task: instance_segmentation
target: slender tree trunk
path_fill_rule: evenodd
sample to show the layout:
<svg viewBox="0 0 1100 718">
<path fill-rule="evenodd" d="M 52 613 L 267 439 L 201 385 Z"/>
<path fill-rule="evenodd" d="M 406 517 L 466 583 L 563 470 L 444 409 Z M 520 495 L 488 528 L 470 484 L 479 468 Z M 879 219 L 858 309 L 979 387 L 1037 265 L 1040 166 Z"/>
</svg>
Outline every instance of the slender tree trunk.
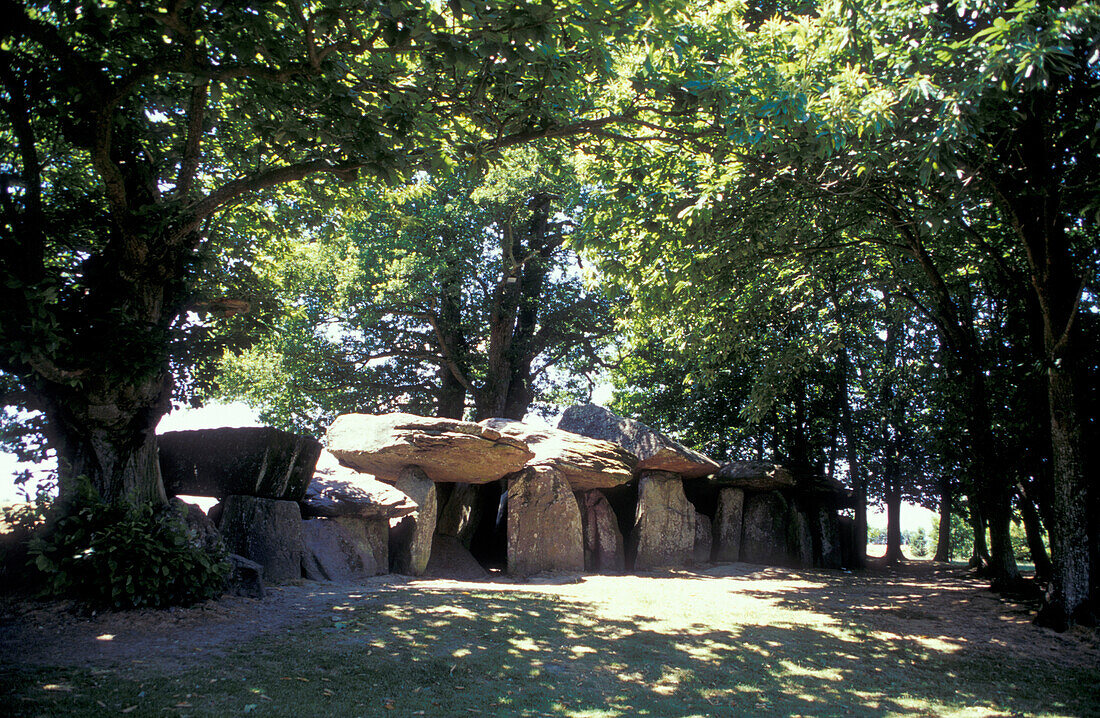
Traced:
<svg viewBox="0 0 1100 718">
<path fill-rule="evenodd" d="M 950 477 L 944 473 L 940 480 L 939 530 L 939 534 L 937 538 L 937 547 L 932 561 L 946 563 L 951 561 L 951 522 L 952 486 Z"/>
<path fill-rule="evenodd" d="M 893 565 L 905 561 L 901 546 L 901 532 L 900 521 L 901 493 L 897 477 L 888 478 L 890 486 L 886 493 L 887 515 L 887 546 L 885 560 L 887 565 Z"/>
<path fill-rule="evenodd" d="M 859 454 L 857 438 L 850 403 L 848 379 L 851 365 L 846 351 L 842 350 L 837 361 L 844 366 L 841 374 L 843 386 L 843 400 L 841 404 L 841 428 L 844 436 L 846 455 L 854 502 L 854 537 L 853 560 L 854 568 L 861 569 L 866 566 L 866 551 L 868 535 L 867 516 L 867 497 L 866 480 Z"/>
<path fill-rule="evenodd" d="M 1035 566 L 1036 578 L 1040 583 L 1048 583 L 1052 570 L 1051 563 L 1046 551 L 1042 536 L 1042 527 L 1038 511 L 1030 496 L 1021 481 L 1018 485 L 1018 492 L 1019 504 L 1031 557 Z"/>
</svg>

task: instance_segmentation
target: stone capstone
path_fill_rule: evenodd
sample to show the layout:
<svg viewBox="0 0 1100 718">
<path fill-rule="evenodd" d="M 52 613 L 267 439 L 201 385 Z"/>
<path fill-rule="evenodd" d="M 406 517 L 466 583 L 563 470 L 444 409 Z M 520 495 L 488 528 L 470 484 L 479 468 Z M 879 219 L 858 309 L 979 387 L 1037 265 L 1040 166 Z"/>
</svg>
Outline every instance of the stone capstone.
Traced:
<svg viewBox="0 0 1100 718">
<path fill-rule="evenodd" d="M 706 515 L 696 512 L 695 517 L 695 536 L 693 550 L 693 559 L 696 564 L 710 563 L 713 547 L 712 522 Z"/>
<path fill-rule="evenodd" d="M 636 470 L 658 470 L 677 473 L 686 478 L 695 478 L 711 474 L 720 467 L 716 462 L 700 453 L 686 447 L 639 421 L 618 416 L 604 408 L 593 403 L 571 407 L 564 412 L 558 424 L 558 429 L 597 439 L 613 442 L 639 458 Z"/>
<path fill-rule="evenodd" d="M 435 485 L 419 467 L 407 466 L 399 473 L 395 486 L 418 505 L 417 513 L 398 520 L 396 524 L 391 522 L 389 543 L 392 551 L 392 568 L 395 573 L 414 576 L 422 576 L 428 565 L 437 516 L 437 499 Z"/>
<path fill-rule="evenodd" d="M 379 564 L 369 547 L 336 519 L 319 518 L 302 521 L 303 550 L 302 573 L 306 579 L 343 582 L 355 581 L 386 572 L 389 566 Z M 382 523 L 381 519 L 375 519 L 375 523 Z"/>
<path fill-rule="evenodd" d="M 509 419 L 491 418 L 481 422 L 482 425 L 522 441 L 534 454 L 528 465 L 550 466 L 559 470 L 574 491 L 586 491 L 599 488 L 609 488 L 627 483 L 633 479 L 633 470 L 637 460 L 635 456 L 614 443 L 591 438 L 567 431 L 533 426 Z"/>
<path fill-rule="evenodd" d="M 743 518 L 743 530 L 741 548 L 741 560 L 750 563 L 770 565 L 787 565 L 791 562 L 788 550 L 787 527 L 789 510 L 787 501 L 778 491 L 750 493 L 745 496 Z"/>
<path fill-rule="evenodd" d="M 599 490 L 592 490 L 577 495 L 582 512 L 582 520 L 584 543 L 584 566 L 586 571 L 609 573 L 618 573 L 625 570 L 625 551 L 623 539 L 614 510 L 604 495 Z"/>
<path fill-rule="evenodd" d="M 640 570 L 655 568 L 683 567 L 691 564 L 694 555 L 696 510 L 686 498 L 680 476 L 668 472 L 648 471 L 642 473 L 639 478 L 635 525 L 631 535 L 635 569 Z"/>
<path fill-rule="evenodd" d="M 445 578 L 454 580 L 473 581 L 485 580 L 490 577 L 489 572 L 484 569 L 470 552 L 456 536 L 442 535 L 437 533 L 434 537 L 429 561 L 424 575 L 435 578 Z"/>
<path fill-rule="evenodd" d="M 743 512 L 745 496 L 745 491 L 739 488 L 723 487 L 719 492 L 713 529 L 714 537 L 714 561 L 719 562 L 735 562 L 741 560 L 741 547 L 743 524 Z"/>
<path fill-rule="evenodd" d="M 161 470 L 166 492 L 170 496 L 180 494 L 224 498 L 230 495 L 244 495 L 272 499 L 299 501 L 304 495 L 322 447 L 318 440 L 268 427 L 244 427 L 168 432 L 157 437 Z"/>
<path fill-rule="evenodd" d="M 747 461 L 733 461 L 725 464 L 711 477 L 711 481 L 717 484 L 732 486 L 755 491 L 767 491 L 778 489 L 794 487 L 796 482 L 788 470 L 781 466 L 767 462 Z"/>
<path fill-rule="evenodd" d="M 508 573 L 517 576 L 525 576 L 544 571 L 584 571 L 584 555 L 580 509 L 569 485 L 559 470 L 548 466 L 531 466 L 513 475 L 508 479 L 507 518 L 507 559 Z"/>
<path fill-rule="evenodd" d="M 402 469 L 408 466 L 418 466 L 430 480 L 438 482 L 485 483 L 497 480 L 522 468 L 534 455 L 521 441 L 479 424 L 443 418 L 428 418 L 402 413 L 380 415 L 350 414 L 339 416 L 328 430 L 326 441 L 329 451 L 344 464 L 387 481 L 396 481 Z"/>
<path fill-rule="evenodd" d="M 337 458 L 328 451 L 322 451 L 318 460 L 315 472 L 301 502 L 303 517 L 310 518 L 349 516 L 363 518 L 398 518 L 416 512 L 416 504 L 400 491 L 370 475 L 340 464 Z"/>
<path fill-rule="evenodd" d="M 220 531 L 229 551 L 262 565 L 264 578 L 271 583 L 283 583 L 300 578 L 303 547 L 300 509 L 296 502 L 245 496 L 233 495 L 226 497 L 221 518 Z"/>
</svg>

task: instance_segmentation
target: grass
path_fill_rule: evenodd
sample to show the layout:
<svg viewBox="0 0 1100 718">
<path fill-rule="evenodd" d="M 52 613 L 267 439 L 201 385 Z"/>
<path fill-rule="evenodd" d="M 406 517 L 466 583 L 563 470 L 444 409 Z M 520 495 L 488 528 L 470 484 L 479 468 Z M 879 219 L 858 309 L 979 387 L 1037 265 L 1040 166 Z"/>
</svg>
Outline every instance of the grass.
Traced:
<svg viewBox="0 0 1100 718">
<path fill-rule="evenodd" d="M 1100 667 L 1033 660 L 999 646 L 995 636 L 954 636 L 949 621 L 921 611 L 927 597 L 906 589 L 888 595 L 880 580 L 823 572 L 771 581 L 724 578 L 596 578 L 558 592 L 433 587 L 430 583 L 396 586 L 334 602 L 324 613 L 291 630 L 268 635 L 177 672 L 131 665 L 113 668 L 24 668 L 0 677 L 0 692 L 11 715 L 256 716 L 557 716 L 577 718 L 644 716 L 833 715 L 1100 715 Z"/>
</svg>

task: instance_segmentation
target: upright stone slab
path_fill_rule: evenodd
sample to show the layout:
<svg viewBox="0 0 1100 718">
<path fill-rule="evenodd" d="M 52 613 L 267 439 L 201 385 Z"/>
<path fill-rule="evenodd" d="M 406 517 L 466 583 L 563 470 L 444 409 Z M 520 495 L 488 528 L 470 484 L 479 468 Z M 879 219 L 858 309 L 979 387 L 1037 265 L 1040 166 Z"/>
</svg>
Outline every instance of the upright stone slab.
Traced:
<svg viewBox="0 0 1100 718">
<path fill-rule="evenodd" d="M 511 476 L 508 482 L 508 508 L 507 521 L 508 543 L 508 573 L 517 576 L 525 576 L 543 571 L 584 571 L 584 555 L 580 509 L 568 483 L 556 468 L 533 465 Z"/>
<path fill-rule="evenodd" d="M 372 575 L 388 573 L 390 565 L 389 546 L 389 521 L 381 518 L 337 517 L 332 520 L 342 527 L 359 552 L 373 557 L 373 563 L 376 567 Z"/>
<path fill-rule="evenodd" d="M 401 519 L 390 533 L 390 546 L 392 553 L 392 564 L 394 572 L 407 575 L 420 576 L 425 572 L 430 556 L 433 535 L 435 531 L 437 506 L 435 485 L 419 467 L 411 466 L 401 470 L 394 486 L 411 498 L 418 506 L 417 513 Z"/>
<path fill-rule="evenodd" d="M 437 533 L 434 537 L 430 559 L 424 575 L 435 578 L 442 578 L 466 581 L 481 581 L 490 578 L 491 574 L 480 565 L 476 559 L 457 537 Z"/>
<path fill-rule="evenodd" d="M 623 538 L 613 509 L 607 499 L 600 491 L 593 490 L 578 494 L 583 517 L 585 570 L 592 572 L 619 573 L 625 569 L 625 552 Z"/>
<path fill-rule="evenodd" d="M 364 550 L 347 529 L 335 519 L 318 518 L 302 521 L 302 528 L 304 548 L 302 566 L 303 575 L 306 579 L 345 582 L 360 580 L 384 572 L 375 559 L 373 552 Z"/>
<path fill-rule="evenodd" d="M 778 491 L 748 493 L 745 497 L 741 554 L 741 560 L 751 563 L 782 566 L 790 563 L 786 528 L 789 514 L 787 502 Z"/>
<path fill-rule="evenodd" d="M 823 506 L 818 508 L 818 528 L 820 536 L 821 550 L 821 568 L 840 569 L 843 564 L 843 549 L 841 543 L 839 523 L 836 510 L 830 507 Z"/>
<path fill-rule="evenodd" d="M 312 477 L 322 446 L 312 437 L 294 434 L 269 427 L 244 427 L 168 432 L 158 437 L 159 460 L 166 493 L 170 496 L 179 494 L 217 497 L 221 499 L 231 495 L 244 495 L 295 501 L 301 500 Z"/>
<path fill-rule="evenodd" d="M 706 515 L 696 512 L 695 519 L 694 562 L 698 564 L 710 563 L 713 547 L 712 522 Z"/>
<path fill-rule="evenodd" d="M 631 537 L 635 557 L 634 566 L 636 570 L 688 566 L 693 560 L 695 537 L 695 510 L 685 496 L 681 477 L 677 474 L 659 471 L 645 471 L 639 477 L 639 489 L 634 528 Z"/>
<path fill-rule="evenodd" d="M 226 497 L 221 518 L 220 530 L 230 552 L 237 554 L 262 566 L 264 579 L 272 583 L 283 583 L 301 578 L 301 571 L 303 547 L 302 532 L 302 519 L 297 502 L 234 495 Z"/>
<path fill-rule="evenodd" d="M 743 527 L 743 513 L 745 497 L 745 493 L 742 489 L 726 487 L 719 490 L 714 526 L 714 560 L 718 562 L 735 562 L 741 560 L 741 547 Z"/>
<path fill-rule="evenodd" d="M 435 532 L 440 535 L 455 537 L 468 549 L 471 543 L 473 534 L 480 517 L 480 507 L 479 486 L 463 484 L 455 484 L 453 489 L 439 513 Z"/>
<path fill-rule="evenodd" d="M 789 537 L 788 550 L 790 557 L 796 566 L 803 568 L 813 568 L 813 547 L 811 530 L 808 518 L 803 510 L 794 503 L 790 508 L 789 525 L 791 529 L 788 533 Z"/>
</svg>

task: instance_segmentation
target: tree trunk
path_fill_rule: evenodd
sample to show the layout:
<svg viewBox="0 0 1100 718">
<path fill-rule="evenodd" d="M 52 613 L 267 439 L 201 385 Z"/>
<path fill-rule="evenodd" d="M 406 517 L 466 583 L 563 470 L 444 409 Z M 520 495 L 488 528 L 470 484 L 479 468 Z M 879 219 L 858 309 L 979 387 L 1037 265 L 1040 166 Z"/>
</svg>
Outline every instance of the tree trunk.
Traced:
<svg viewBox="0 0 1100 718">
<path fill-rule="evenodd" d="M 989 555 L 986 540 L 985 520 L 978 502 L 972 497 L 970 501 L 970 522 L 974 538 L 972 552 L 969 562 L 969 566 L 978 570 L 979 574 L 985 575 L 989 564 Z"/>
<path fill-rule="evenodd" d="M 887 546 L 885 560 L 887 565 L 895 565 L 905 560 L 901 548 L 901 534 L 900 519 L 901 493 L 895 476 L 888 479 L 891 483 L 886 493 L 887 515 Z"/>
<path fill-rule="evenodd" d="M 62 505 L 68 505 L 77 495 L 78 482 L 85 477 L 93 490 L 106 502 L 124 502 L 134 505 L 167 503 L 160 469 L 155 430 L 160 419 L 169 409 L 172 383 L 170 373 L 165 369 L 156 376 L 124 382 L 115 377 L 98 381 L 86 380 L 85 387 L 98 385 L 98 389 L 82 392 L 66 388 L 44 402 L 56 445 L 59 467 L 59 495 Z"/>
<path fill-rule="evenodd" d="M 1031 557 L 1035 566 L 1036 578 L 1039 582 L 1045 584 L 1049 581 L 1052 570 L 1051 563 L 1046 551 L 1042 536 L 1042 527 L 1038 511 L 1021 481 L 1018 485 L 1018 492 L 1019 504 Z"/>
<path fill-rule="evenodd" d="M 951 559 L 951 521 L 952 487 L 950 477 L 944 473 L 940 480 L 939 530 L 939 534 L 937 538 L 937 546 L 933 561 L 937 562 L 948 563 Z"/>
</svg>

